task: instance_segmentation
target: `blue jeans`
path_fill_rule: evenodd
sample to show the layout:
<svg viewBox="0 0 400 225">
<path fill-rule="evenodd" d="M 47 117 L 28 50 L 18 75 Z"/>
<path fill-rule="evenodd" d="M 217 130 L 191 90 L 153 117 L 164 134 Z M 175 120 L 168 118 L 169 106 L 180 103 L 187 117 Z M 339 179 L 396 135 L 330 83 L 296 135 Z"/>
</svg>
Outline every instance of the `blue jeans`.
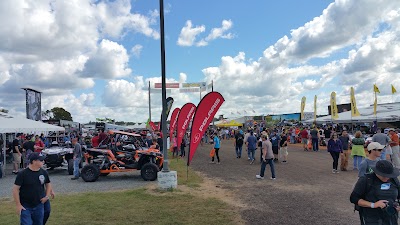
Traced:
<svg viewBox="0 0 400 225">
<path fill-rule="evenodd" d="M 248 153 L 250 160 L 255 160 L 255 149 L 250 149 L 249 148 Z"/>
<path fill-rule="evenodd" d="M 239 157 L 240 159 L 242 152 L 242 145 L 238 146 L 240 145 L 236 145 L 236 147 L 235 148 L 237 157 Z"/>
<path fill-rule="evenodd" d="M 26 210 L 22 210 L 21 212 L 20 219 L 20 224 L 23 225 L 41 225 L 43 224 L 44 212 L 44 205 L 41 203 L 35 207 L 31 208 L 23 204 L 23 205 Z"/>
<path fill-rule="evenodd" d="M 266 159 L 266 161 L 263 161 L 261 165 L 261 169 L 260 174 L 261 177 L 264 177 L 264 173 L 266 168 L 266 165 L 269 164 L 270 166 L 272 177 L 273 178 L 277 177 L 275 176 L 275 172 L 274 163 L 273 159 Z"/>
<path fill-rule="evenodd" d="M 74 177 L 77 177 L 78 179 L 79 175 L 79 165 L 81 161 L 81 158 L 76 158 L 74 161 L 74 172 L 73 170 Z"/>
<path fill-rule="evenodd" d="M 290 136 L 291 139 L 290 140 L 292 144 L 295 144 L 295 136 Z"/>
<path fill-rule="evenodd" d="M 364 157 L 360 156 L 358 156 L 354 155 L 353 158 L 353 168 L 356 168 L 358 170 L 362 160 L 363 160 Z"/>
<path fill-rule="evenodd" d="M 312 143 L 313 151 L 318 151 L 319 150 L 318 141 L 319 141 L 318 138 L 312 138 Z"/>
<path fill-rule="evenodd" d="M 50 215 L 51 210 L 50 201 L 51 200 L 49 200 L 45 202 L 44 205 L 44 214 L 43 225 L 45 225 Z"/>
</svg>

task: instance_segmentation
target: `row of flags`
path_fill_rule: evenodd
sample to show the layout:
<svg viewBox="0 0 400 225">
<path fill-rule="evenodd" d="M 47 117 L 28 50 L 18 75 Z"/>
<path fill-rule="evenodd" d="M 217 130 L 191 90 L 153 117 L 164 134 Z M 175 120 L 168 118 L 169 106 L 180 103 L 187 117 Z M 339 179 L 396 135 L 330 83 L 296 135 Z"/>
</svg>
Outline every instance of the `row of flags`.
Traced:
<svg viewBox="0 0 400 225">
<path fill-rule="evenodd" d="M 336 102 L 336 92 L 332 92 L 331 95 L 330 99 L 331 111 L 331 116 L 333 120 L 337 119 L 339 118 L 337 105 Z M 360 116 L 360 114 L 357 108 L 355 96 L 355 92 L 353 87 L 352 86 L 350 90 L 351 106 L 351 115 L 352 117 L 356 117 Z M 373 85 L 373 90 L 375 95 L 374 102 L 374 115 L 378 114 L 377 113 L 377 93 L 380 93 L 380 91 L 376 84 Z M 304 118 L 304 111 L 306 102 L 306 98 L 307 97 L 303 96 L 301 102 L 301 120 L 305 119 Z M 315 95 L 314 98 L 314 121 L 316 121 L 317 109 L 317 95 Z M 391 88 L 392 94 L 398 93 L 397 92 L 396 88 L 392 85 L 391 84 Z"/>
<path fill-rule="evenodd" d="M 240 111 L 238 110 L 237 110 L 236 114 L 241 115 Z M 254 109 L 250 110 L 254 113 L 256 113 L 256 111 Z M 245 110 L 243 110 L 244 114 L 249 113 Z M 236 112 L 231 111 L 231 114 L 234 115 L 235 113 Z"/>
</svg>

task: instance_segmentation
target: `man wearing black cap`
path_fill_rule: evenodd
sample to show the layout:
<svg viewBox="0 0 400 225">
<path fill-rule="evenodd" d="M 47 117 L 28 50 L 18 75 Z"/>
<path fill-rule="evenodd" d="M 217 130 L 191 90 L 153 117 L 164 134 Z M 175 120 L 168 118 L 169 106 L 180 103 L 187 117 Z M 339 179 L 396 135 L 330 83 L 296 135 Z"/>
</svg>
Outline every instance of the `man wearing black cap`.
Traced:
<svg viewBox="0 0 400 225">
<path fill-rule="evenodd" d="M 389 161 L 381 160 L 377 162 L 375 167 L 372 167 L 373 173 L 367 175 L 363 177 L 360 177 L 356 184 L 350 197 L 350 201 L 356 205 L 356 209 L 359 210 L 360 216 L 361 224 L 370 225 L 380 224 L 383 225 L 397 225 L 398 215 L 400 208 L 398 204 L 398 199 L 400 199 L 399 186 L 399 181 L 397 178 L 400 174 L 399 170 L 392 165 Z"/>
<path fill-rule="evenodd" d="M 43 163 L 45 157 L 40 153 L 34 152 L 29 156 L 29 160 L 30 164 L 27 168 L 19 172 L 16 178 L 13 189 L 13 194 L 14 200 L 16 204 L 16 211 L 20 218 L 20 224 L 23 225 L 28 224 L 39 225 L 43 224 L 44 218 L 44 204 L 49 200 L 49 196 L 52 195 L 52 188 L 49 177 L 46 171 L 42 169 Z"/>
</svg>

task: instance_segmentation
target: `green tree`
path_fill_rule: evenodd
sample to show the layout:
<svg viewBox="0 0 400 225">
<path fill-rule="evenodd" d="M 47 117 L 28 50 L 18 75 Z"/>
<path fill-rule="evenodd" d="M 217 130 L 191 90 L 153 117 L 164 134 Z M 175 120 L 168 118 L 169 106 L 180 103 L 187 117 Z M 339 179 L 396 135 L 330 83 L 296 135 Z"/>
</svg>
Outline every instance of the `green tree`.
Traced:
<svg viewBox="0 0 400 225">
<path fill-rule="evenodd" d="M 53 109 L 44 111 L 42 114 L 42 117 L 45 117 L 45 119 L 52 120 L 64 120 L 73 121 L 73 119 L 70 112 L 66 111 L 64 108 L 58 107 L 54 107 Z"/>
</svg>

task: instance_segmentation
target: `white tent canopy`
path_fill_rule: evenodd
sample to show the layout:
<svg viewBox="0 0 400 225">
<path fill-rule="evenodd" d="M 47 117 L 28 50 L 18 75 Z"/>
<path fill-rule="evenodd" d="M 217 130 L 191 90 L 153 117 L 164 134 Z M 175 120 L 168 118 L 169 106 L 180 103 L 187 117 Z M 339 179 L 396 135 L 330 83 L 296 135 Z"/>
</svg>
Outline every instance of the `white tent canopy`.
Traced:
<svg viewBox="0 0 400 225">
<path fill-rule="evenodd" d="M 340 123 L 365 122 L 372 122 L 376 120 L 379 122 L 393 122 L 400 121 L 400 103 L 389 103 L 387 104 L 381 104 L 377 106 L 377 113 L 378 114 L 374 115 L 374 107 L 372 106 L 365 108 L 359 108 L 360 116 L 356 117 L 351 117 L 351 111 L 343 112 L 338 114 L 339 118 L 332 121 L 331 115 L 318 118 L 316 120 L 317 123 L 325 123 L 329 122 Z M 311 119 L 303 122 L 309 123 L 313 123 L 315 120 Z"/>
<path fill-rule="evenodd" d="M 65 128 L 48 124 L 41 122 L 27 119 L 23 118 L 19 118 L 11 116 L 8 114 L 0 113 L 0 133 L 29 133 L 38 132 L 59 131 L 65 131 Z"/>
<path fill-rule="evenodd" d="M 41 122 L 27 119 L 23 118 L 14 117 L 8 114 L 2 113 L 0 113 L 0 134 L 3 134 L 3 139 L 5 142 L 5 133 L 30 133 L 37 132 L 60 131 L 65 131 L 65 128 L 48 124 Z M 6 144 L 4 143 L 3 147 L 4 159 L 3 170 L 4 172 L 6 161 L 6 153 L 5 155 L 6 148 Z"/>
</svg>

